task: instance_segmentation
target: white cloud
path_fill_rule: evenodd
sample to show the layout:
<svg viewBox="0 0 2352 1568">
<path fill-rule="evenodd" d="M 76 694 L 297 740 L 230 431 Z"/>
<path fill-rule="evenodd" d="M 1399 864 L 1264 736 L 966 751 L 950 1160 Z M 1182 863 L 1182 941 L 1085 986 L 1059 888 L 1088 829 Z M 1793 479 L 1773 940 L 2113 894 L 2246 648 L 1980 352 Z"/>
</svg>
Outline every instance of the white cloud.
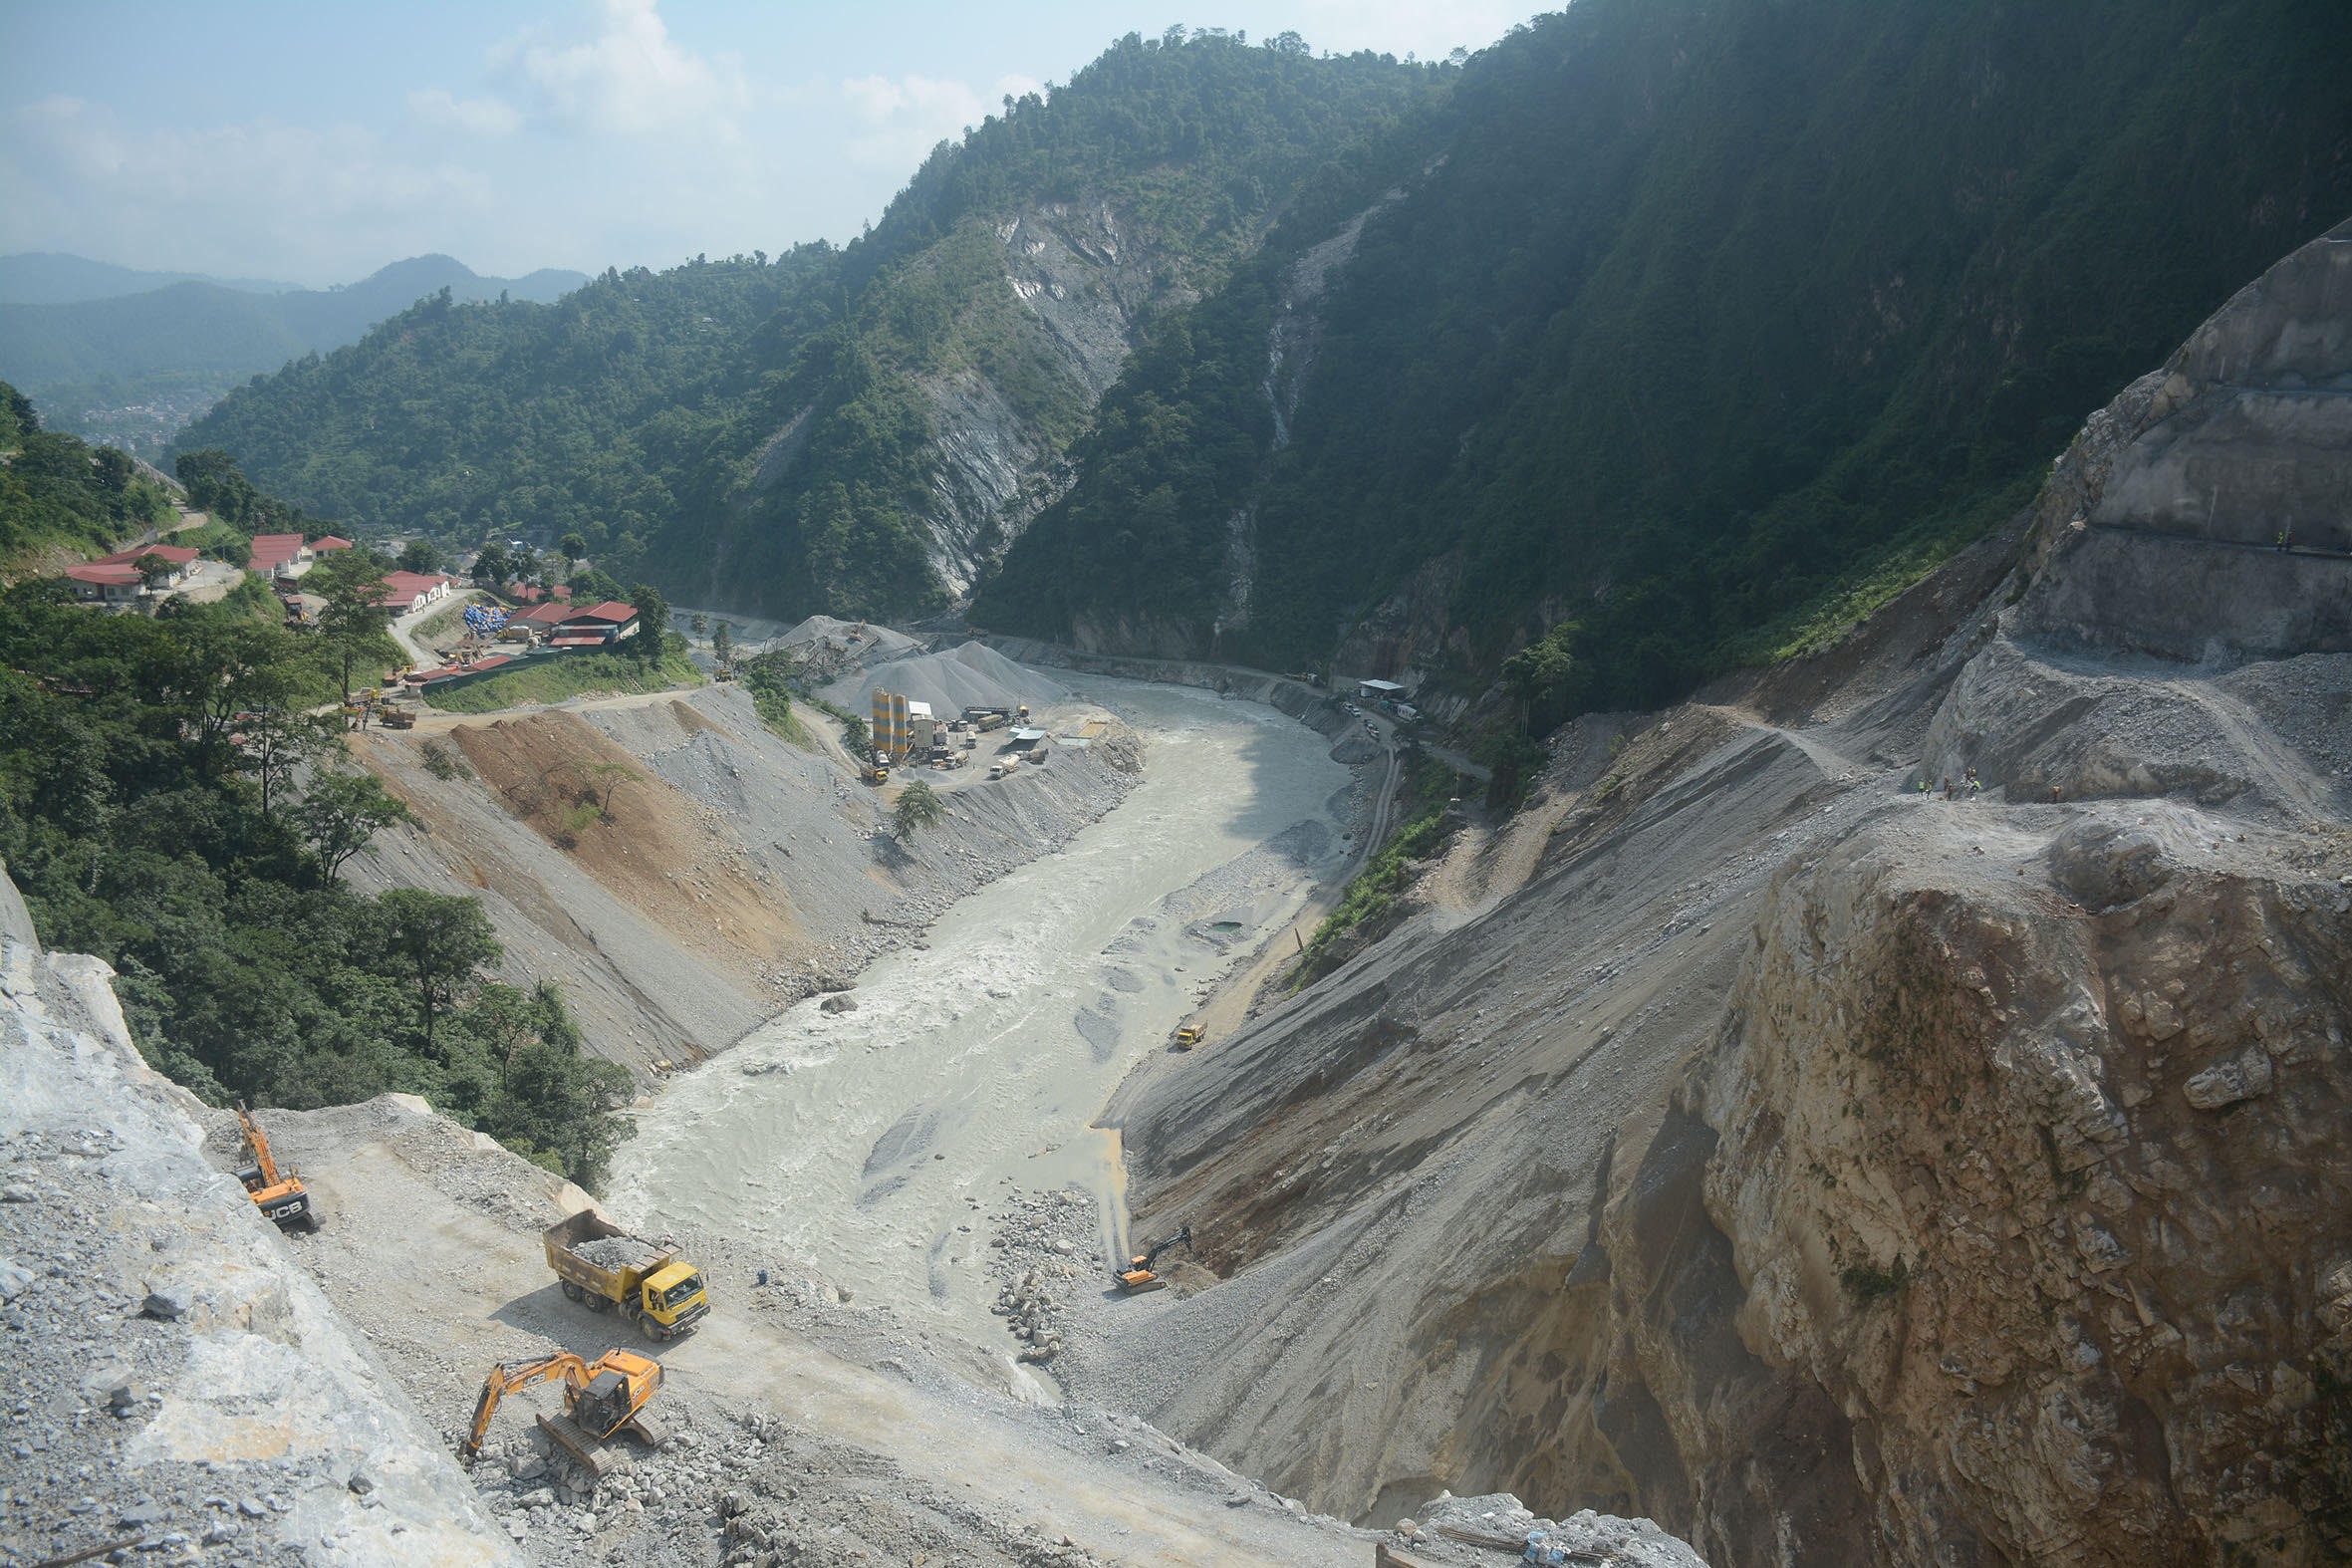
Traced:
<svg viewBox="0 0 2352 1568">
<path fill-rule="evenodd" d="M 406 106 L 412 118 L 426 127 L 477 136 L 507 135 L 519 128 L 522 116 L 516 109 L 494 97 L 459 100 L 445 90 L 436 88 L 414 91 L 407 95 Z"/>
<path fill-rule="evenodd" d="M 534 32 L 522 35 L 491 51 L 492 69 L 512 76 L 544 117 L 573 131 L 630 134 L 697 129 L 727 138 L 737 133 L 734 119 L 752 98 L 739 62 L 730 56 L 705 57 L 678 46 L 658 13 L 657 0 L 600 0 L 591 37 L 564 42 Z"/>
<path fill-rule="evenodd" d="M 300 273 L 308 280 L 342 275 L 354 254 L 377 257 L 367 270 L 421 248 L 420 238 L 459 218 L 494 209 L 490 184 L 479 172 L 449 162 L 403 160 L 364 129 L 346 125 L 317 130 L 265 121 L 203 128 L 134 130 L 107 109 L 68 96 L 50 96 L 9 115 L 4 187 L 13 197 L 0 205 L 0 250 L 26 244 L 221 271 Z M 18 198 L 26 202 L 23 218 L 42 232 L 19 232 Z"/>
<path fill-rule="evenodd" d="M 965 84 L 911 75 L 895 79 L 878 75 L 842 81 L 841 91 L 861 129 L 849 138 L 848 159 L 860 167 L 911 172 L 939 140 L 957 138 L 966 126 L 977 126 L 989 111 L 979 94 Z"/>
</svg>

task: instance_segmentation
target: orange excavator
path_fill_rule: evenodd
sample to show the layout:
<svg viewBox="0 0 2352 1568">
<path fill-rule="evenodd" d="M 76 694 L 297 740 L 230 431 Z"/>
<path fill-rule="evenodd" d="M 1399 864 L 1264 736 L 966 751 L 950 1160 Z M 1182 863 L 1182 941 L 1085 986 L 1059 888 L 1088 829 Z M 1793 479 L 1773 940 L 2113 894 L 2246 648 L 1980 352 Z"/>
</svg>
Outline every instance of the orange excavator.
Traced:
<svg viewBox="0 0 2352 1568">
<path fill-rule="evenodd" d="M 307 1189 L 292 1167 L 280 1169 L 274 1160 L 267 1138 L 243 1102 L 239 1101 L 236 1110 L 245 1145 L 253 1163 L 236 1173 L 262 1214 L 286 1230 L 298 1226 L 315 1232 L 320 1220 Z"/>
<path fill-rule="evenodd" d="M 506 1395 L 540 1382 L 558 1378 L 564 1382 L 565 1417 L 539 1417 L 538 1425 L 593 1473 L 601 1475 L 616 1462 L 604 1442 L 627 1430 L 651 1447 L 658 1447 L 668 1437 L 647 1411 L 662 1380 L 662 1367 L 652 1359 L 615 1349 L 592 1363 L 571 1352 L 558 1352 L 531 1360 L 494 1365 L 485 1377 L 468 1434 L 457 1449 L 460 1457 L 469 1461 L 477 1456 L 497 1407 Z"/>
<path fill-rule="evenodd" d="M 1192 1239 L 1188 1222 L 1177 1234 L 1164 1239 L 1148 1248 L 1146 1252 L 1134 1255 L 1127 1268 L 1116 1273 L 1114 1283 L 1123 1294 L 1134 1295 L 1166 1288 L 1168 1282 L 1154 1271 L 1152 1266 L 1163 1252 L 1181 1243 L 1189 1252 Z"/>
</svg>

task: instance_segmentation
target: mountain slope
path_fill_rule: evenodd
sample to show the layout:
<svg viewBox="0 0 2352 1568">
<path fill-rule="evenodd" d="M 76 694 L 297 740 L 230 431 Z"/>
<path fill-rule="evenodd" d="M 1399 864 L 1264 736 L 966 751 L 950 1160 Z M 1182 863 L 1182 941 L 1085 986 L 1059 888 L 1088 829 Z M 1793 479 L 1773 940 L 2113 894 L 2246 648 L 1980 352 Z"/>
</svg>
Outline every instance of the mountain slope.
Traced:
<svg viewBox="0 0 2352 1568">
<path fill-rule="evenodd" d="M 587 281 L 581 274 L 545 269 L 515 280 L 479 276 L 447 256 L 431 255 L 397 262 L 347 288 L 273 291 L 210 280 L 184 280 L 58 303 L 0 304 L 0 371 L 34 395 L 59 427 L 118 440 L 143 451 L 159 450 L 158 413 L 176 424 L 206 408 L 231 387 L 302 356 L 352 344 L 374 325 L 445 287 L 457 300 L 553 299 Z M 81 290 L 78 270 L 64 279 L 33 279 Z"/>
<path fill-rule="evenodd" d="M 1016 545 L 973 613 L 990 628 L 1163 653 L 1210 652 L 1282 668 L 1340 651 L 1353 667 L 1421 667 L 1478 690 L 1512 647 L 1561 620 L 1577 672 L 1538 696 L 1551 721 L 1581 706 L 1657 701 L 1731 660 L 1771 655 L 1905 581 L 2021 504 L 2071 426 L 2266 261 L 2352 209 L 2352 16 L 2305 0 L 1993 8 L 1847 0 L 1583 0 L 1474 59 L 1454 96 L 1437 166 L 1407 170 L 1302 311 L 1296 266 L 1342 227 L 1299 228 L 1147 353 L 1109 402 L 1163 411 L 1089 436 L 1075 488 Z M 1228 447 L 1207 461 L 1200 438 L 1165 443 L 1162 430 L 1188 425 Z M 1304 371 L 1271 323 L 1313 342 Z"/>
<path fill-rule="evenodd" d="M 97 552 L 112 550 L 125 539 L 170 519 L 171 508 L 162 488 L 137 471 L 121 450 L 93 449 L 77 437 L 46 431 L 32 402 L 14 388 L 0 382 L 0 570 L 13 574 L 39 569 L 54 570 Z"/>
<path fill-rule="evenodd" d="M 1528 807 L 1536 858 L 1472 899 L 1485 830 L 1470 826 L 1410 892 L 1396 930 L 1208 1051 L 1138 1073 L 1105 1120 L 1123 1129 L 1137 1235 L 1190 1225 L 1216 1284 L 1124 1316 L 1117 1340 L 1058 1362 L 1079 1397 L 1133 1399 L 1153 1423 L 1321 1507 L 1378 1522 L 1409 1497 L 1509 1486 L 1540 1509 L 1639 1506 L 1725 1568 L 1948 1562 L 2073 1568 L 2240 1562 L 2304 1568 L 2352 1553 L 2352 1155 L 2338 1134 L 2352 1102 L 2352 543 L 2336 533 L 2284 552 L 2255 535 L 2288 480 L 2333 519 L 2352 501 L 2338 406 L 2352 381 L 2352 223 L 2284 259 L 2082 428 L 2028 513 L 1897 598 L 1837 650 L 1713 688 L 1714 701 L 1571 726 Z M 2181 462 L 2197 462 L 2206 506 L 2180 506 Z M 1974 777 L 1984 790 L 1922 794 L 1922 784 Z"/>
<path fill-rule="evenodd" d="M 622 342 L 582 359 L 562 322 L 512 305 L 393 323 L 349 351 L 240 391 L 182 438 L 234 451 L 259 481 L 320 511 L 476 537 L 492 526 L 548 538 L 579 529 L 612 571 L 652 578 L 684 602 L 774 614 L 923 612 L 963 587 L 1061 486 L 1056 463 L 1149 317 L 1212 289 L 1300 194 L 1440 93 L 1447 72 L 1369 56 L 1318 60 L 1300 47 L 1174 31 L 1168 39 L 1126 38 L 1048 98 L 1022 98 L 959 143 L 939 146 L 870 235 L 842 251 L 803 246 L 733 312 L 672 308 L 707 288 L 711 269 L 768 270 L 760 257 L 630 276 L 593 307 L 622 321 L 682 318 L 653 366 Z M 644 490 L 614 453 L 644 456 Z"/>
<path fill-rule="evenodd" d="M 273 294 L 295 291 L 299 285 L 269 280 L 221 278 L 203 274 L 140 270 L 58 252 L 28 252 L 0 257 L 0 304 L 64 304 L 146 293 L 178 283 L 199 282 L 256 293 Z"/>
</svg>

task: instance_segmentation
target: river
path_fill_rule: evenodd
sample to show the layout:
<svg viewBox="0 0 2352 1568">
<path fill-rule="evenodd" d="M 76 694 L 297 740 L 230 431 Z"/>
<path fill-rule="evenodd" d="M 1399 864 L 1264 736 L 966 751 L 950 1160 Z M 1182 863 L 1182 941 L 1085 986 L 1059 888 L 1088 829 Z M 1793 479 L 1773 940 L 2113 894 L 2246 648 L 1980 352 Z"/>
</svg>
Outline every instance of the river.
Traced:
<svg viewBox="0 0 2352 1568">
<path fill-rule="evenodd" d="M 1160 1050 L 1219 973 L 1298 914 L 1315 880 L 1345 865 L 1336 810 L 1352 779 L 1321 735 L 1275 709 L 1182 687 L 1084 678 L 1086 697 L 1120 712 L 1147 740 L 1145 779 L 1120 807 L 1067 845 L 962 901 L 926 933 L 927 946 L 883 957 L 859 978 L 855 1012 L 823 1014 L 815 997 L 783 1013 L 638 1110 L 639 1136 L 621 1150 L 612 1186 L 615 1210 L 656 1228 L 689 1222 L 796 1252 L 863 1301 L 936 1314 L 993 1351 L 1007 1342 L 987 1308 L 997 1288 L 986 1272 L 987 1211 L 1009 1191 L 1079 1186 L 1104 1199 L 1106 1268 L 1124 1216 L 1116 1136 L 1091 1126 L 1121 1079 L 1148 1053 Z"/>
</svg>

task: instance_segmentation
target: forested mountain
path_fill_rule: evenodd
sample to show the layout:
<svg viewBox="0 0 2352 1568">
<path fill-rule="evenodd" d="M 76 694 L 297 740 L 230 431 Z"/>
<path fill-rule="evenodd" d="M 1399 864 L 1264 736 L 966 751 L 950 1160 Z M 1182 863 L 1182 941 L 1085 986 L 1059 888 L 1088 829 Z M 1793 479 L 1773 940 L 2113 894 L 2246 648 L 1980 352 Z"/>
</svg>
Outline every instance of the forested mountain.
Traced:
<svg viewBox="0 0 2352 1568">
<path fill-rule="evenodd" d="M 371 327 L 444 287 L 462 300 L 551 300 L 587 281 L 584 274 L 544 269 L 519 279 L 480 277 L 450 257 L 434 255 L 400 261 L 345 288 L 272 292 L 250 284 L 140 274 L 66 257 L 7 257 L 7 275 L 32 293 L 95 290 L 71 301 L 0 304 L 0 374 L 25 389 L 61 428 L 113 435 L 104 411 L 163 398 L 193 414 L 239 383 L 308 353 L 323 352 L 357 341 Z M 109 286 L 149 276 L 159 280 L 135 291 Z M 77 262 L 74 268 L 23 264 Z"/>
<path fill-rule="evenodd" d="M 13 387 L 0 382 L 0 572 L 16 572 L 48 555 L 70 560 L 113 549 L 122 541 L 173 516 L 162 487 L 140 473 L 126 453 L 118 449 L 90 446 L 76 437 L 44 430 L 34 404 Z"/>
<path fill-rule="evenodd" d="M 1657 701 L 1728 661 L 1764 656 L 1840 620 L 2019 506 L 2078 423 L 2276 256 L 2352 212 L 2352 10 L 2311 0 L 2112 0 L 2070 7 L 1952 6 L 1937 0 L 1581 0 L 1474 59 L 1451 96 L 1426 165 L 1395 171 L 1403 194 L 1356 193 L 1370 211 L 1350 258 L 1340 223 L 1290 224 L 1217 295 L 1161 322 L 1075 452 L 1080 479 L 1017 543 L 972 613 L 990 628 L 1167 652 L 1210 651 L 1283 668 L 1347 646 L 1357 668 L 1382 655 L 1484 682 L 1521 640 L 1551 634 L 1513 672 L 1540 712 Z"/>
<path fill-rule="evenodd" d="M 1450 71 L 1368 56 L 1319 60 L 1293 37 L 1262 45 L 1176 30 L 1157 41 L 1129 36 L 1059 90 L 1014 102 L 959 143 L 939 145 L 870 235 L 839 251 L 828 247 L 607 276 L 552 308 L 426 302 L 353 346 L 236 392 L 180 441 L 230 450 L 266 489 L 353 523 L 429 527 L 455 537 L 580 532 L 616 574 L 651 576 L 683 602 L 772 613 L 908 614 L 945 604 L 1059 487 L 1058 459 L 1126 359 L 1141 322 L 1216 287 L 1300 192 L 1330 180 L 1442 93 Z"/>
<path fill-rule="evenodd" d="M 1583 703 L 1655 701 L 1717 668 L 1825 635 L 2016 506 L 2077 423 L 2274 256 L 2352 210 L 2352 12 L 2314 0 L 2106 0 L 2058 10 L 1875 0 L 1580 0 L 1455 68 L 1315 58 L 1294 40 L 1128 38 L 1047 100 L 1027 99 L 928 159 L 872 233 L 851 245 L 607 277 L 554 307 L 425 302 L 357 344 L 236 392 L 182 440 L 232 451 L 262 485 L 325 515 L 450 535 L 581 533 L 617 575 L 655 579 L 681 602 L 780 614 L 921 614 L 976 586 L 972 619 L 995 630 L 1288 665 L 1340 653 L 1351 665 L 1411 663 L 1477 687 L 1532 639 L 1513 678 L 1539 721 Z"/>
</svg>

